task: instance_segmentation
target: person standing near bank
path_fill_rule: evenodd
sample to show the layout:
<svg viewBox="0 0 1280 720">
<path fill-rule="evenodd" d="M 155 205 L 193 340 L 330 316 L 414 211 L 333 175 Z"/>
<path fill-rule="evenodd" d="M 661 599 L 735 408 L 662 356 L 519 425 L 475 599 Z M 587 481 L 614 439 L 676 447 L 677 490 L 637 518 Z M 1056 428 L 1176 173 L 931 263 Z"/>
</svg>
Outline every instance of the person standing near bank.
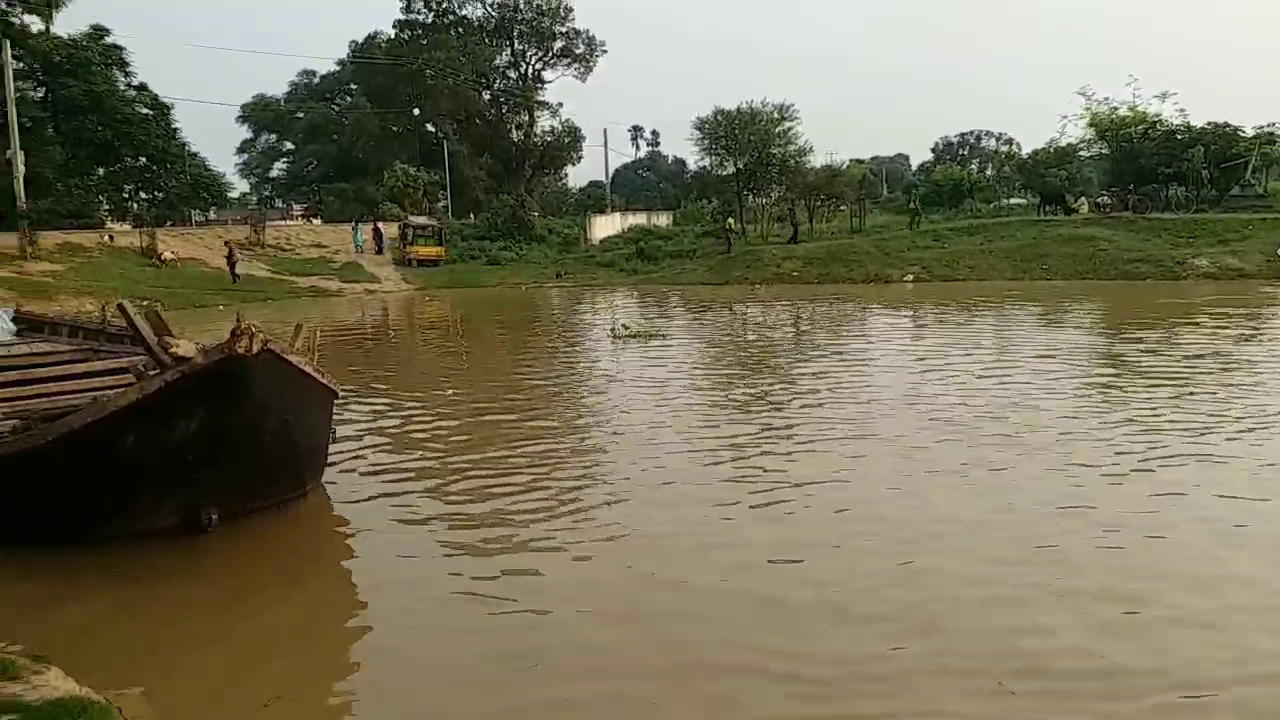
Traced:
<svg viewBox="0 0 1280 720">
<path fill-rule="evenodd" d="M 385 238 L 383 229 L 378 221 L 375 220 L 372 226 L 372 236 L 374 244 L 375 254 L 380 256 L 384 254 L 384 250 Z"/>
<path fill-rule="evenodd" d="M 240 277 L 237 271 L 237 267 L 239 259 L 238 252 L 229 239 L 224 242 L 226 248 L 225 261 L 233 284 L 238 284 Z"/>
<path fill-rule="evenodd" d="M 364 250 L 364 245 L 361 226 L 358 219 L 353 219 L 351 227 L 352 243 L 355 254 L 363 254 Z"/>
</svg>

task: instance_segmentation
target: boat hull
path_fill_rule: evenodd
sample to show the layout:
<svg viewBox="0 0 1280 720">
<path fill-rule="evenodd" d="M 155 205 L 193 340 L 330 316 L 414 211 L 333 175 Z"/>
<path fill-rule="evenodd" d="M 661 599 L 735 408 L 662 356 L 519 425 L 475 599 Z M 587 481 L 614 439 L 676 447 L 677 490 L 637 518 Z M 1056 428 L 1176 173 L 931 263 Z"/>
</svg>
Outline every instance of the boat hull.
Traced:
<svg viewBox="0 0 1280 720">
<path fill-rule="evenodd" d="M 67 418 L 35 437 L 0 445 L 0 542 L 84 541 L 203 528 L 297 498 L 320 486 L 328 455 L 336 390 L 292 359 L 269 349 L 251 354 L 222 353 L 190 370 L 145 382 L 128 398 L 110 399 Z"/>
</svg>

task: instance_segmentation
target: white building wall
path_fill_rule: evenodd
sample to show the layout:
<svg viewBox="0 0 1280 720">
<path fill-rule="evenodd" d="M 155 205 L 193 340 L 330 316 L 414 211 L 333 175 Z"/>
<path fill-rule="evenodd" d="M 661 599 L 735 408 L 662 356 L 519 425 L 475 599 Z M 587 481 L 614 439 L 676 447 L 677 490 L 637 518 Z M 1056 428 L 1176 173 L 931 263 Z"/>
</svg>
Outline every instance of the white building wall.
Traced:
<svg viewBox="0 0 1280 720">
<path fill-rule="evenodd" d="M 671 227 L 674 221 L 674 211 L 624 211 L 611 213 L 591 214 L 587 216 L 587 241 L 593 246 L 607 238 L 617 235 L 630 228 L 638 226 Z"/>
</svg>

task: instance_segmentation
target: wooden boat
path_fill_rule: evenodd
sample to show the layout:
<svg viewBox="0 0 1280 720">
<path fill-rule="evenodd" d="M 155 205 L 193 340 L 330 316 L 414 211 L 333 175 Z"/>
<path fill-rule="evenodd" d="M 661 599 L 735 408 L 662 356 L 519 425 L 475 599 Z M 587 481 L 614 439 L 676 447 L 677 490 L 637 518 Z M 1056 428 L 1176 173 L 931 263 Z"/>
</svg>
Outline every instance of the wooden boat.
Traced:
<svg viewBox="0 0 1280 720">
<path fill-rule="evenodd" d="M 140 315 L 126 302 L 119 303 L 124 326 L 16 312 L 17 337 L 0 343 L 0 541 L 82 541 L 183 529 L 208 530 L 221 521 L 289 501 L 320 486 L 331 440 L 333 407 L 339 392 L 335 382 L 313 364 L 318 336 L 312 334 L 310 359 L 301 352 L 302 326 L 297 326 L 289 344 L 278 343 L 238 316 L 227 340 L 207 348 L 177 339 L 158 311 Z"/>
</svg>

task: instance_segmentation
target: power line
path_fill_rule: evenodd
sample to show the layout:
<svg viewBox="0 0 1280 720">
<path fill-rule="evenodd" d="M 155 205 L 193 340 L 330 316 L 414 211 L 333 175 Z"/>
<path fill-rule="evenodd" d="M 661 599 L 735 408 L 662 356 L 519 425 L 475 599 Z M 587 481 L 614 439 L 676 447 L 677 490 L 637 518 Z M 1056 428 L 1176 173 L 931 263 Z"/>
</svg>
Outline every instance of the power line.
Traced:
<svg viewBox="0 0 1280 720">
<path fill-rule="evenodd" d="M 418 58 L 414 58 L 351 52 L 339 57 L 190 42 L 171 38 L 135 35 L 111 30 L 112 37 L 124 39 L 161 42 L 196 49 L 260 56 L 328 62 L 335 64 L 366 64 L 417 70 L 481 94 L 489 94 L 510 99 L 522 99 L 523 93 L 513 88 L 485 88 L 485 80 L 477 76 Z M 242 104 L 175 96 L 160 96 L 168 101 L 214 106 L 241 108 Z M 403 109 L 334 110 L 324 107 L 318 107 L 314 110 L 340 114 L 355 113 L 393 113 L 410 112 L 412 108 Z M 4 3 L 36 12 L 44 10 L 41 6 L 19 0 L 0 0 L 0 9 Z M 606 124 L 630 128 L 629 124 L 606 119 Z M 564 117 L 582 120 L 574 114 L 561 112 Z"/>
</svg>

